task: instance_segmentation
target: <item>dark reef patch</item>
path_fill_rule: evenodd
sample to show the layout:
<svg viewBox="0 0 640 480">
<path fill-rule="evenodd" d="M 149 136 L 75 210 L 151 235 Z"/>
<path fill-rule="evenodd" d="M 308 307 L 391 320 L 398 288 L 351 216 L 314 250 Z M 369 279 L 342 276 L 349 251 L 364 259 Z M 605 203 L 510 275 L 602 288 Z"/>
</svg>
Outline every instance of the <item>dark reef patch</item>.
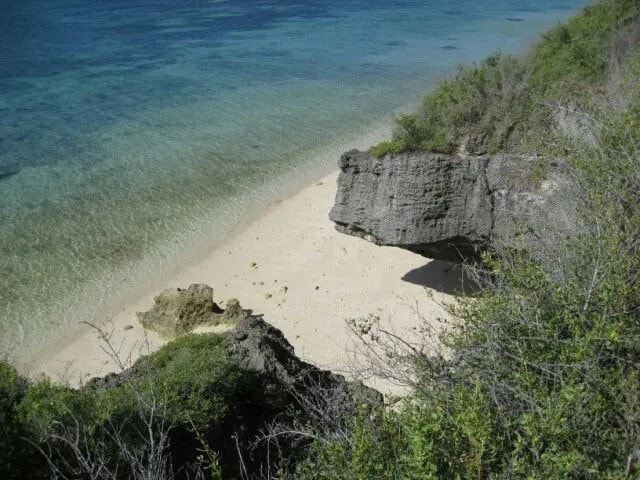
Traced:
<svg viewBox="0 0 640 480">
<path fill-rule="evenodd" d="M 21 171 L 18 169 L 10 169 L 8 170 L 0 170 L 0 181 L 7 179 L 19 173 Z"/>
</svg>

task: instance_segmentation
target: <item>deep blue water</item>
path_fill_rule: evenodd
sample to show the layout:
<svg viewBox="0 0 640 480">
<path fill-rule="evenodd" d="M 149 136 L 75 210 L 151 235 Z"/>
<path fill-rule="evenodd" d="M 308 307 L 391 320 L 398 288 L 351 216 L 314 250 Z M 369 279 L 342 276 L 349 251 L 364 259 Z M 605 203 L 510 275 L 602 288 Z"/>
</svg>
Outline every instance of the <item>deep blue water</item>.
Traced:
<svg viewBox="0 0 640 480">
<path fill-rule="evenodd" d="M 279 193 L 303 183 L 335 161 L 335 154 L 388 122 L 394 111 L 416 101 L 433 80 L 458 64 L 477 60 L 493 50 L 518 51 L 539 32 L 584 3 L 578 0 L 340 0 L 308 1 L 212 0 L 108 0 L 6 0 L 0 3 L 0 354 L 20 344 L 25 352 L 80 320 L 92 320 L 141 285 L 160 276 L 228 232 L 240 218 L 258 210 Z"/>
</svg>

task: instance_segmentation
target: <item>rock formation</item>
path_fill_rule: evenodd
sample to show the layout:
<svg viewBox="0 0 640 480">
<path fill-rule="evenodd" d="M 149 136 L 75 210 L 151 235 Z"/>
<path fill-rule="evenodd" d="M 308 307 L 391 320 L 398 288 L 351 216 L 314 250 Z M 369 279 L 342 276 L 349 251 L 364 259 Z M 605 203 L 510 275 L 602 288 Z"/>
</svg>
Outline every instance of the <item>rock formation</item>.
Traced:
<svg viewBox="0 0 640 480">
<path fill-rule="evenodd" d="M 327 371 L 320 370 L 316 367 L 299 359 L 295 354 L 293 346 L 288 342 L 281 331 L 258 317 L 250 316 L 227 333 L 227 346 L 233 362 L 244 370 L 255 372 L 265 382 L 261 391 L 266 397 L 273 395 L 273 401 L 281 401 L 293 392 L 298 398 L 313 394 L 312 389 L 322 389 L 325 401 L 330 397 L 343 399 L 344 407 L 351 407 L 353 402 L 364 403 L 382 403 L 382 396 L 378 392 L 365 386 L 359 382 L 348 382 L 340 375 Z M 326 394 L 330 389 L 330 395 Z"/>
<path fill-rule="evenodd" d="M 232 299 L 227 302 L 225 310 L 221 309 L 213 300 L 213 288 L 203 284 L 192 284 L 186 289 L 166 289 L 154 298 L 154 305 L 152 309 L 146 312 L 136 314 L 143 327 L 153 331 L 166 338 L 174 337 L 187 332 L 198 326 L 237 322 L 237 321 L 249 315 L 241 308 L 237 299 Z"/>
<path fill-rule="evenodd" d="M 94 393 L 125 392 L 138 391 L 141 396 L 155 385 L 159 389 L 165 384 L 159 378 L 167 379 L 166 372 L 177 373 L 173 358 L 182 358 L 186 355 L 195 359 L 218 353 L 206 350 L 208 343 L 196 341 L 207 335 L 217 336 L 221 342 L 213 342 L 214 348 L 223 348 L 226 353 L 220 366 L 207 371 L 195 370 L 189 373 L 190 384 L 177 384 L 178 390 L 169 392 L 166 414 L 173 427 L 170 433 L 170 452 L 173 468 L 177 472 L 196 461 L 196 455 L 203 446 L 194 434 L 194 425 L 183 419 L 180 411 L 175 416 L 175 406 L 171 402 L 185 403 L 192 407 L 201 405 L 204 411 L 211 405 L 219 405 L 199 434 L 207 440 L 207 446 L 218 453 L 218 459 L 225 478 L 240 478 L 238 451 L 243 454 L 245 465 L 249 472 L 260 472 L 267 462 L 277 462 L 279 453 L 291 460 L 304 453 L 309 441 L 304 435 L 289 434 L 275 437 L 279 445 L 255 440 L 269 428 L 280 428 L 286 432 L 295 428 L 301 432 L 308 426 L 316 432 L 328 433 L 345 427 L 356 408 L 373 407 L 382 404 L 382 395 L 358 382 L 350 382 L 340 375 L 320 369 L 299 359 L 281 331 L 258 317 L 250 316 L 239 322 L 236 327 L 222 334 L 207 334 L 182 337 L 182 342 L 177 349 L 168 344 L 171 354 L 157 352 L 164 359 L 158 363 L 143 358 L 126 371 L 90 381 L 83 389 Z M 187 478 L 182 473 L 174 478 Z"/>
<path fill-rule="evenodd" d="M 360 237 L 380 245 L 397 246 L 432 258 L 455 261 L 474 256 L 494 243 L 521 238 L 523 247 L 536 248 L 545 245 L 552 230 L 555 237 L 570 234 L 579 228 L 576 211 L 577 202 L 568 166 L 564 161 L 522 156 L 498 155 L 471 156 L 416 152 L 378 158 L 367 153 L 354 150 L 341 156 L 336 202 L 329 215 L 339 231 Z"/>
</svg>

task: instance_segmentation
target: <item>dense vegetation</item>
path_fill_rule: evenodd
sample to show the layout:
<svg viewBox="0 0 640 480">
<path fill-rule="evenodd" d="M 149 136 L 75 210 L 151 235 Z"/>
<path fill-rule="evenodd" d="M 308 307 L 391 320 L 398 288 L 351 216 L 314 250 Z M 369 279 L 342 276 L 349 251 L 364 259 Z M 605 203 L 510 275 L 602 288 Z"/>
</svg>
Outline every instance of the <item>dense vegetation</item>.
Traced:
<svg viewBox="0 0 640 480">
<path fill-rule="evenodd" d="M 125 376 L 91 382 L 85 388 L 74 390 L 57 385 L 46 379 L 29 382 L 17 375 L 16 370 L 0 361 L 0 418 L 4 436 L 0 438 L 0 478 L 34 478 L 112 478 L 107 471 L 118 472 L 113 478 L 149 478 L 138 473 L 153 461 L 158 472 L 167 472 L 170 455 L 163 455 L 170 449 L 169 440 L 189 440 L 184 430 L 197 430 L 215 435 L 233 407 L 235 399 L 251 393 L 246 386 L 253 378 L 229 363 L 221 335 L 188 335 L 171 343 L 151 356 L 142 358 Z M 207 444 L 191 445 L 193 459 L 197 461 L 198 453 Z M 217 468 L 217 456 L 213 454 L 210 464 Z"/>
<path fill-rule="evenodd" d="M 607 479 L 640 478 L 640 469 L 634 468 L 633 453 L 640 448 L 640 91 L 640 4 L 633 0 L 611 0 L 589 6 L 565 24 L 553 28 L 524 58 L 494 54 L 475 67 L 465 68 L 426 97 L 419 112 L 401 117 L 395 138 L 372 149 L 377 155 L 420 149 L 453 152 L 462 146 L 475 153 L 507 150 L 562 155 L 575 165 L 577 186 L 584 197 L 585 230 L 572 239 L 558 239 L 550 249 L 531 254 L 513 244 L 487 253 L 479 264 L 466 267 L 482 288 L 448 308 L 460 322 L 434 338 L 426 329 L 411 339 L 396 339 L 364 320 L 356 329 L 371 356 L 372 367 L 410 385 L 413 393 L 394 408 L 366 409 L 335 428 L 319 430 L 316 425 L 296 424 L 297 434 L 308 438 L 306 457 L 276 465 L 266 473 L 277 478 L 328 479 L 431 479 L 566 478 Z M 192 450 L 197 478 L 220 478 L 219 461 L 232 462 L 226 451 L 213 451 L 208 445 L 215 441 L 230 413 L 243 398 L 260 394 L 257 379 L 230 364 L 221 336 L 186 336 L 139 362 L 134 370 L 124 377 L 94 383 L 77 392 L 45 381 L 27 382 L 8 365 L 0 362 L 0 478 L 47 478 L 53 470 L 44 453 L 62 473 L 78 466 L 59 463 L 64 456 L 77 459 L 72 445 L 60 441 L 67 432 L 79 432 L 81 447 L 107 452 L 105 469 L 119 468 L 117 476 L 68 474 L 66 478 L 171 478 L 163 452 L 178 446 Z M 552 127 L 554 109 L 569 103 L 581 112 L 594 132 L 595 142 L 563 137 Z M 157 462 L 154 475 L 137 475 L 137 468 Z M 265 472 L 237 470 L 239 476 L 260 478 Z"/>
<path fill-rule="evenodd" d="M 450 310 L 462 322 L 439 337 L 440 348 L 417 350 L 415 346 L 433 346 L 432 337 L 421 337 L 400 345 L 378 332 L 363 341 L 382 350 L 374 359 L 385 358 L 384 351 L 407 350 L 409 367 L 405 380 L 413 386 L 414 393 L 401 409 L 383 413 L 383 421 L 357 418 L 349 438 L 318 446 L 301 471 L 302 477 L 315 479 L 574 478 L 640 478 L 636 464 L 640 440 L 640 172 L 640 25 L 637 2 L 620 1 L 595 4 L 545 35 L 526 58 L 493 55 L 476 67 L 464 69 L 425 98 L 422 111 L 400 118 L 400 129 L 392 141 L 373 147 L 378 154 L 424 148 L 452 152 L 465 135 L 484 137 L 487 151 L 542 149 L 538 143 L 542 131 L 547 141 L 543 152 L 568 157 L 576 168 L 577 182 L 585 193 L 585 231 L 570 240 L 557 240 L 551 249 L 530 255 L 513 244 L 487 253 L 480 264 L 467 267 L 483 287 L 476 295 L 461 298 Z M 592 145 L 559 136 L 552 128 L 552 107 L 569 101 L 580 108 L 597 135 Z"/>
<path fill-rule="evenodd" d="M 236 442 L 243 448 L 255 438 L 251 425 L 267 414 L 261 406 L 266 405 L 264 383 L 255 372 L 242 368 L 230 359 L 224 335 L 211 334 L 179 337 L 153 354 L 142 358 L 121 374 L 94 380 L 78 391 L 57 385 L 46 379 L 28 382 L 9 365 L 0 361 L 0 423 L 2 430 L 0 438 L 0 478 L 93 478 L 173 478 L 174 473 L 180 478 L 217 478 L 221 468 L 228 472 L 237 472 Z M 248 433 L 237 432 L 233 441 L 227 431 L 239 415 L 246 418 L 243 427 Z M 278 392 L 279 399 L 271 399 L 270 406 L 288 402 L 287 392 Z"/>
<path fill-rule="evenodd" d="M 433 91 L 426 95 L 417 111 L 400 116 L 393 139 L 374 146 L 370 151 L 377 156 L 416 150 L 425 150 L 449 153 L 464 150 L 477 154 L 505 151 L 536 153 L 546 149 L 546 141 L 551 133 L 553 106 L 568 102 L 577 102 L 588 91 L 595 94 L 602 90 L 612 46 L 620 32 L 626 30 L 637 15 L 640 6 L 633 0 L 598 2 L 585 8 L 567 22 L 552 29 L 524 56 L 493 54 L 476 66 L 464 67 L 453 77 L 444 81 Z"/>
</svg>

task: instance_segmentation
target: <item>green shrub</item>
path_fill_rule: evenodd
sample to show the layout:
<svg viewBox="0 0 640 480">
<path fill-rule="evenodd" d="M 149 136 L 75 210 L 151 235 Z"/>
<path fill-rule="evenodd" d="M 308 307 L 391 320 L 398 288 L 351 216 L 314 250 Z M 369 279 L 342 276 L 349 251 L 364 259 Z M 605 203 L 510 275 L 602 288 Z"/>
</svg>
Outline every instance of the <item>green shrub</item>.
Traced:
<svg viewBox="0 0 640 480">
<path fill-rule="evenodd" d="M 260 384 L 253 374 L 242 369 L 230 361 L 224 335 L 209 334 L 205 335 L 186 335 L 166 345 L 153 354 L 142 358 L 126 373 L 91 382 L 84 388 L 76 390 L 58 385 L 45 378 L 30 383 L 18 375 L 15 369 L 0 361 L 0 477 L 5 478 L 47 478 L 51 472 L 43 453 L 48 453 L 50 461 L 65 475 L 76 478 L 79 472 L 88 473 L 73 445 L 86 453 L 89 463 L 119 473 L 119 478 L 130 478 L 137 469 L 142 468 L 155 442 L 162 442 L 163 456 L 154 457 L 155 461 L 168 462 L 163 467 L 169 468 L 169 456 L 175 454 L 205 468 L 215 478 L 220 478 L 219 453 L 208 445 L 220 447 L 223 436 L 226 442 L 229 432 L 224 432 L 224 425 L 237 406 L 262 394 Z M 235 459 L 235 450 L 224 455 L 228 468 L 229 458 Z M 177 454 L 172 441 L 181 446 Z"/>
<path fill-rule="evenodd" d="M 42 444 L 45 436 L 53 431 L 54 425 L 67 420 L 71 412 L 79 413 L 79 397 L 75 391 L 56 385 L 45 379 L 32 383 L 21 377 L 13 367 L 4 362 L 0 362 L 0 477 L 4 479 L 47 478 L 46 461 L 38 449 Z"/>
<path fill-rule="evenodd" d="M 427 150 L 445 153 L 451 153 L 459 149 L 468 147 L 478 153 L 493 153 L 509 145 L 513 137 L 522 134 L 521 127 L 527 121 L 531 126 L 534 106 L 528 100 L 527 81 L 529 73 L 527 65 L 517 57 L 494 54 L 486 59 L 477 66 L 462 68 L 452 79 L 443 81 L 434 91 L 425 96 L 418 112 L 399 116 L 393 140 L 384 142 L 373 147 L 371 153 L 378 156 L 416 150 Z"/>
<path fill-rule="evenodd" d="M 392 140 L 381 142 L 369 150 L 376 157 L 418 150 L 453 153 L 459 150 L 477 154 L 511 151 L 521 153 L 537 153 L 544 148 L 553 132 L 550 104 L 570 100 L 574 103 L 579 103 L 588 96 L 602 91 L 609 52 L 617 35 L 638 18 L 640 6 L 635 0 L 605 0 L 584 8 L 566 22 L 553 28 L 545 34 L 528 55 L 517 57 L 495 53 L 476 66 L 462 68 L 451 78 L 440 83 L 436 89 L 426 95 L 417 112 L 399 116 Z"/>
<path fill-rule="evenodd" d="M 293 478 L 321 480 L 371 480 L 393 478 L 403 478 L 401 474 L 403 470 L 400 461 L 404 447 L 401 427 L 394 415 L 379 411 L 375 414 L 362 411 L 355 416 L 349 430 L 349 439 L 342 441 L 337 440 L 325 441 L 320 441 L 313 445 L 311 453 L 307 459 L 298 466 Z"/>
<path fill-rule="evenodd" d="M 31 384 L 20 402 L 15 409 L 15 416 L 25 427 L 29 432 L 32 441 L 40 441 L 48 434 L 55 430 L 56 425 L 69 423 L 75 419 L 87 423 L 93 415 L 93 399 L 89 396 L 73 389 L 56 384 L 49 379 L 45 378 Z"/>
<path fill-rule="evenodd" d="M 207 428 L 219 424 L 228 412 L 230 399 L 234 397 L 243 384 L 243 373 L 229 361 L 223 335 L 212 334 L 202 335 L 191 334 L 179 338 L 167 344 L 152 355 L 142 358 L 137 362 L 127 380 L 114 387 L 106 389 L 99 395 L 98 403 L 101 414 L 104 418 L 111 418 L 115 415 L 134 417 L 139 409 L 140 397 L 161 404 L 167 418 L 176 423 L 187 425 L 192 423 L 198 428 Z"/>
<path fill-rule="evenodd" d="M 17 478 L 12 476 L 12 472 L 21 468 L 28 445 L 21 439 L 26 433 L 25 428 L 16 417 L 15 409 L 27 392 L 27 383 L 25 379 L 19 376 L 15 368 L 0 360 L 0 478 Z"/>
<path fill-rule="evenodd" d="M 252 371 L 243 368 L 230 358 L 225 335 L 215 334 L 187 334 L 167 344 L 152 354 L 138 360 L 130 370 L 121 376 L 90 384 L 87 388 L 96 399 L 96 418 L 99 425 L 98 434 L 116 425 L 124 444 L 138 450 L 149 448 L 143 433 L 148 427 L 147 423 L 150 415 L 154 416 L 156 426 L 168 428 L 168 452 L 174 466 L 186 468 L 187 464 L 215 463 L 206 467 L 212 471 L 235 472 L 239 468 L 236 447 L 231 437 L 234 432 L 229 430 L 239 414 L 244 420 L 243 429 L 251 432 L 263 420 L 260 415 L 270 414 L 255 407 L 263 404 L 264 392 L 260 378 Z M 250 439 L 244 431 L 236 432 L 239 448 L 248 452 Z M 117 445 L 109 455 L 115 459 L 121 454 Z M 246 459 L 248 465 L 254 460 Z M 126 458 L 118 461 L 124 464 Z"/>
<path fill-rule="evenodd" d="M 543 96 L 562 97 L 568 94 L 575 95 L 586 86 L 591 91 L 594 87 L 599 88 L 605 74 L 607 63 L 606 55 L 616 35 L 628 24 L 637 17 L 640 8 L 637 2 L 630 0 L 607 0 L 586 7 L 566 22 L 551 29 L 534 48 L 531 58 L 533 69 L 530 82 L 533 90 Z"/>
<path fill-rule="evenodd" d="M 28 382 L 17 373 L 16 369 L 4 361 L 0 361 L 0 426 L 7 426 L 14 417 L 12 411 L 25 395 L 27 391 Z"/>
</svg>

